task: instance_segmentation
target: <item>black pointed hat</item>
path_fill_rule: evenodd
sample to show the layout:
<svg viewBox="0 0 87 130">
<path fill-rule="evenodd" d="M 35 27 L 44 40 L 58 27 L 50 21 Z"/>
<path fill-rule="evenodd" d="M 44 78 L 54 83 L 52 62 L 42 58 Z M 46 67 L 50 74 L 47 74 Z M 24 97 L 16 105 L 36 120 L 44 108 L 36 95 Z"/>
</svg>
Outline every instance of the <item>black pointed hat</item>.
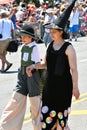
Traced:
<svg viewBox="0 0 87 130">
<path fill-rule="evenodd" d="M 61 30 L 65 30 L 65 28 L 67 24 L 67 22 L 71 13 L 72 10 L 75 4 L 76 0 L 72 0 L 74 1 L 66 8 L 68 9 L 65 9 L 63 13 L 52 23 L 50 23 L 44 27 L 51 29 L 52 28 Z"/>
</svg>

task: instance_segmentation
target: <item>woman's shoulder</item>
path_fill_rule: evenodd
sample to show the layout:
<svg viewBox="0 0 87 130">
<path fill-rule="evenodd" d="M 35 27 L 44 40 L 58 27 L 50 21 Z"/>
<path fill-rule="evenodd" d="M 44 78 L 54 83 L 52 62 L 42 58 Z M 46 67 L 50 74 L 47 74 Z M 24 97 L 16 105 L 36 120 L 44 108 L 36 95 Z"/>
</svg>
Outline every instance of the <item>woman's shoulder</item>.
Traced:
<svg viewBox="0 0 87 130">
<path fill-rule="evenodd" d="M 67 55 L 75 53 L 75 50 L 72 44 L 69 44 L 67 47 L 65 52 L 66 54 Z"/>
<path fill-rule="evenodd" d="M 65 41 L 59 50 L 65 52 L 68 47 L 69 46 L 73 45 L 69 42 L 67 42 Z"/>
<path fill-rule="evenodd" d="M 65 41 L 64 44 L 65 45 L 67 46 L 72 45 L 69 41 Z"/>
</svg>

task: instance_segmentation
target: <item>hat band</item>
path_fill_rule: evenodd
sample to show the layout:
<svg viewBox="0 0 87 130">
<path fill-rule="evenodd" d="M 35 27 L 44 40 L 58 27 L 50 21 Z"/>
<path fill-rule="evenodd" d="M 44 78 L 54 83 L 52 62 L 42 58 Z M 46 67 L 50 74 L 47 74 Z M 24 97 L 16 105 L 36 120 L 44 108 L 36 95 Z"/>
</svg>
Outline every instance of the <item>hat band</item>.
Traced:
<svg viewBox="0 0 87 130">
<path fill-rule="evenodd" d="M 52 23 L 53 28 L 62 30 L 64 29 L 60 27 L 54 23 Z"/>
<path fill-rule="evenodd" d="M 54 23 L 49 23 L 51 24 L 45 25 L 45 28 L 52 29 L 50 28 L 62 30 L 64 29 L 60 27 Z"/>
<path fill-rule="evenodd" d="M 21 33 L 24 33 L 29 35 L 33 37 L 35 37 L 35 35 L 31 33 L 24 30 L 21 30 Z"/>
</svg>

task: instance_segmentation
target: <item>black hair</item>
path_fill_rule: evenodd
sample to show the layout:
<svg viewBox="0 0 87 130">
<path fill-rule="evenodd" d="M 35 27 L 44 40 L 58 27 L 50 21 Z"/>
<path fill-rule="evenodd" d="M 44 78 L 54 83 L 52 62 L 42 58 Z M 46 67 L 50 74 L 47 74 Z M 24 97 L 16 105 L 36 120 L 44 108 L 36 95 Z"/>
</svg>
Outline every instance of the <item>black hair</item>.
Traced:
<svg viewBox="0 0 87 130">
<path fill-rule="evenodd" d="M 69 37 L 69 33 L 64 31 L 63 30 L 62 38 L 64 39 L 68 39 Z"/>
<path fill-rule="evenodd" d="M 3 12 L 2 14 L 1 12 L 1 18 L 3 18 L 7 17 L 7 14 Z"/>
<path fill-rule="evenodd" d="M 61 29 L 56 29 L 56 30 L 64 32 L 62 34 L 62 38 L 64 39 L 68 39 L 69 37 L 69 33 L 68 32 Z"/>
</svg>

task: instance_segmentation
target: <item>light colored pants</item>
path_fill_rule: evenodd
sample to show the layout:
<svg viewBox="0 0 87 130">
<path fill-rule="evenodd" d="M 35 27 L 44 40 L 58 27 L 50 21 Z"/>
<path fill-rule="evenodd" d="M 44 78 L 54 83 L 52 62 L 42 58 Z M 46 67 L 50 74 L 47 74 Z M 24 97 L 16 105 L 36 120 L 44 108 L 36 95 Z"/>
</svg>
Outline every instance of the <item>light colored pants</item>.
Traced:
<svg viewBox="0 0 87 130">
<path fill-rule="evenodd" d="M 45 43 L 46 48 L 47 46 L 52 40 L 50 36 L 50 32 L 44 32 L 43 40 Z"/>
<path fill-rule="evenodd" d="M 2 114 L 0 121 L 0 130 L 21 130 L 23 122 L 26 109 L 26 106 L 27 96 L 25 96 L 19 93 L 15 92 L 15 94 L 14 92 L 10 101 L 5 108 Z M 34 129 L 35 130 L 41 130 L 40 115 L 40 96 L 36 96 L 28 99 L 30 99 L 30 105 L 32 120 L 33 125 Z"/>
<path fill-rule="evenodd" d="M 9 45 L 10 39 L 9 38 L 5 40 L 0 40 L 0 55 L 6 55 L 7 51 L 7 46 Z"/>
</svg>

